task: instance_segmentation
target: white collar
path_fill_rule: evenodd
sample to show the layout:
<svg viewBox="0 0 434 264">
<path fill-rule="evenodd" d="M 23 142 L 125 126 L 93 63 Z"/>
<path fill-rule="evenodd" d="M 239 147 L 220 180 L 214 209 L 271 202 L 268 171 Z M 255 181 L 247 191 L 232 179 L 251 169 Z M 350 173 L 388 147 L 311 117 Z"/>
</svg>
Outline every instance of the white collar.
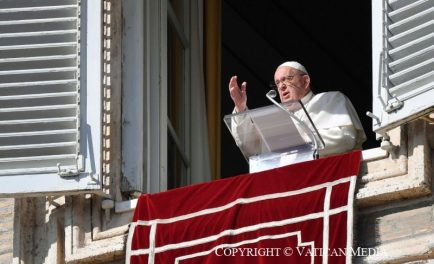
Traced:
<svg viewBox="0 0 434 264">
<path fill-rule="evenodd" d="M 305 105 L 313 98 L 314 94 L 312 91 L 309 91 L 301 100 L 301 101 L 303 104 L 304 105 Z"/>
</svg>

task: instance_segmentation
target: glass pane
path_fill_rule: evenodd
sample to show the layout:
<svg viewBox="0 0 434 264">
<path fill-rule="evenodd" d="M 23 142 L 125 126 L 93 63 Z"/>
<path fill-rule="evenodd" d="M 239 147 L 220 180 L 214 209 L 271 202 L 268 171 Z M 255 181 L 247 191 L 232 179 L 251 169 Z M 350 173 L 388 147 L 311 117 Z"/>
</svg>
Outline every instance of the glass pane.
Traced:
<svg viewBox="0 0 434 264">
<path fill-rule="evenodd" d="M 173 26 L 173 24 L 168 21 L 168 35 L 167 39 L 168 59 L 167 65 L 168 79 L 167 97 L 168 117 L 174 129 L 177 138 L 180 144 L 178 148 L 172 134 L 168 131 L 168 189 L 179 187 L 187 183 L 185 179 L 186 172 L 186 168 L 180 154 L 180 151 L 184 151 L 185 147 L 185 141 L 184 143 L 186 124 L 185 117 L 186 113 L 185 108 L 185 87 L 184 83 L 185 79 L 184 56 L 184 50 L 179 38 Z M 173 6 L 176 11 L 178 6 Z M 177 3 L 179 1 L 172 1 Z"/>
<path fill-rule="evenodd" d="M 172 25 L 168 24 L 168 88 L 167 92 L 168 98 L 168 116 L 171 121 L 176 132 L 180 137 L 182 134 L 183 127 L 184 105 L 184 83 L 183 85 L 184 77 L 184 67 L 183 48 L 181 42 L 180 42 Z"/>
<path fill-rule="evenodd" d="M 181 0 L 171 0 L 169 1 L 177 18 L 179 23 L 180 23 L 181 27 L 184 27 L 184 20 L 183 3 L 185 1 Z"/>
<path fill-rule="evenodd" d="M 171 189 L 182 186 L 186 184 L 184 174 L 185 176 L 185 167 L 182 160 L 178 150 L 172 136 L 168 132 L 168 184 L 167 189 Z"/>
</svg>

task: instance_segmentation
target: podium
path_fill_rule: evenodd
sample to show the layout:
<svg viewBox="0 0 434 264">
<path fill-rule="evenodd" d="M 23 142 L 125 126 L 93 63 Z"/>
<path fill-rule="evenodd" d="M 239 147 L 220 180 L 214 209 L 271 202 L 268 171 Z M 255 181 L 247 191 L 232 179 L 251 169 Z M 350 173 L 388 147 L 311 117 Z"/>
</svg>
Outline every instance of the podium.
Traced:
<svg viewBox="0 0 434 264">
<path fill-rule="evenodd" d="M 231 114 L 224 117 L 224 121 L 231 133 L 237 145 L 248 162 L 250 173 L 254 172 L 258 172 L 274 168 L 297 163 L 318 158 L 319 151 L 325 147 L 322 139 L 301 101 L 291 101 L 281 104 L 276 103 L 272 105 L 245 111 L 240 113 Z"/>
</svg>

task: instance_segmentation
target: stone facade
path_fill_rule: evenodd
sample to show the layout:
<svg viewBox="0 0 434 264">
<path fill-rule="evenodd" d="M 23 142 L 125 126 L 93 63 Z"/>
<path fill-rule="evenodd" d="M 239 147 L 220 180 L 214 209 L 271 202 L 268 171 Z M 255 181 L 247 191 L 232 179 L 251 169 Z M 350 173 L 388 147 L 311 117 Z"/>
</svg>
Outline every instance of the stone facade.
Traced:
<svg viewBox="0 0 434 264">
<path fill-rule="evenodd" d="M 14 211 L 14 199 L 10 198 L 2 198 L 0 201 L 0 264 L 7 263 L 11 263 L 13 256 L 13 233 L 14 225 L 13 227 Z"/>
<path fill-rule="evenodd" d="M 433 246 L 434 238 L 434 201 L 432 196 L 405 201 L 392 203 L 363 210 L 360 211 L 357 221 L 358 233 L 357 241 L 359 246 L 367 248 L 379 248 L 379 253 L 385 255 L 383 259 L 391 262 L 389 263 L 400 263 L 417 260 L 422 262 L 427 259 L 434 258 Z M 366 258 L 371 263 L 375 263 L 380 259 L 375 256 Z"/>
<path fill-rule="evenodd" d="M 358 212 L 356 222 L 356 234 L 355 245 L 364 248 L 373 248 L 378 254 L 370 256 L 362 256 L 356 259 L 358 263 L 431 263 L 434 259 L 434 218 L 433 173 L 432 169 L 434 162 L 432 153 L 434 140 L 433 125 L 426 121 L 418 120 L 400 128 L 393 132 L 392 142 L 396 147 L 388 158 L 367 162 L 362 168 L 358 194 Z"/>
</svg>

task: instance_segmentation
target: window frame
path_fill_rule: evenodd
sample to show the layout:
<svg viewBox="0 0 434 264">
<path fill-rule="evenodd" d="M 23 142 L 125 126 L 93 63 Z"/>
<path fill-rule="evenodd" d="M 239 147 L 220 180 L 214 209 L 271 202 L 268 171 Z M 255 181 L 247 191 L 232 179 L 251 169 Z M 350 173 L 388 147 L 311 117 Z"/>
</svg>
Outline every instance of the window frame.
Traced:
<svg viewBox="0 0 434 264">
<path fill-rule="evenodd" d="M 174 12 L 167 0 L 156 1 L 148 0 L 141 3 L 134 1 L 127 1 L 123 2 L 124 21 L 123 50 L 123 103 L 122 119 L 124 124 L 122 128 L 122 161 L 123 165 L 122 172 L 124 180 L 129 182 L 120 189 L 124 191 L 137 191 L 145 193 L 155 193 L 167 190 L 168 184 L 168 135 L 169 131 L 168 106 L 168 63 L 167 59 L 168 53 L 167 40 L 169 18 L 174 23 L 178 34 L 184 30 L 184 34 L 180 38 L 185 45 L 188 23 L 182 28 L 178 22 L 169 17 Z M 189 157 L 189 128 L 190 124 L 189 105 L 187 101 L 183 108 L 185 124 L 182 141 L 184 141 L 184 156 Z M 186 59 L 183 66 L 184 72 L 183 84 L 185 88 L 184 101 L 188 100 L 190 90 L 190 61 Z M 189 10 L 188 1 L 182 1 L 184 12 Z M 184 46 L 184 57 L 189 58 L 189 48 Z M 185 173 L 189 175 L 188 167 Z M 187 180 L 186 185 L 191 181 Z"/>
<path fill-rule="evenodd" d="M 190 155 L 190 130 L 191 123 L 190 116 L 190 98 L 191 88 L 190 77 L 191 73 L 190 64 L 190 46 L 189 31 L 190 3 L 191 2 L 183 0 L 179 3 L 182 14 L 182 17 L 178 17 L 170 1 L 167 1 L 167 17 L 169 22 L 172 26 L 175 34 L 182 47 L 182 55 L 183 59 L 181 72 L 183 81 L 182 80 L 183 91 L 182 98 L 181 98 L 183 107 L 179 110 L 182 112 L 178 117 L 182 119 L 183 125 L 179 135 L 175 130 L 169 117 L 167 119 L 167 128 L 170 136 L 175 145 L 175 150 L 180 160 L 182 166 L 181 171 L 178 171 L 180 180 L 179 182 L 173 181 L 181 186 L 171 186 L 174 187 L 178 187 L 191 184 Z M 165 108 L 169 108 L 168 104 Z M 169 33 L 167 30 L 167 36 Z"/>
</svg>

